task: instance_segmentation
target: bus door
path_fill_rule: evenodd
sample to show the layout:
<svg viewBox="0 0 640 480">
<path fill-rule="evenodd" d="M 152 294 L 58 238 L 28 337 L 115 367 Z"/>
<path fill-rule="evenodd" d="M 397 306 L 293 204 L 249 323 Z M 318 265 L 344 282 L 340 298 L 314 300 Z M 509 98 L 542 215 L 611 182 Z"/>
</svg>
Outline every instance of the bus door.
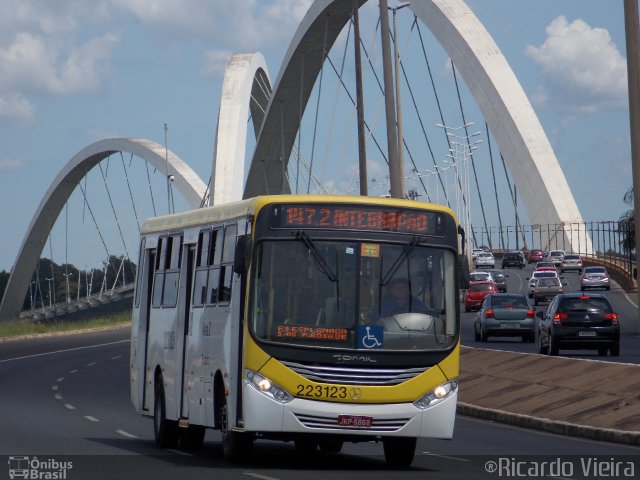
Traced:
<svg viewBox="0 0 640 480">
<path fill-rule="evenodd" d="M 181 418 L 188 418 L 188 409 L 186 403 L 187 390 L 186 375 L 187 363 L 186 359 L 187 355 L 187 340 L 193 319 L 193 313 L 191 309 L 193 293 L 193 279 L 197 245 L 193 244 L 185 245 L 186 261 L 186 267 L 184 270 L 185 287 L 184 292 L 184 299 L 182 311 L 180 315 L 183 319 L 184 323 L 181 335 L 182 352 L 178 370 L 180 377 L 177 385 L 181 390 L 179 401 L 179 410 Z"/>
<path fill-rule="evenodd" d="M 140 279 L 143 283 L 140 292 L 142 296 L 140 304 L 139 321 L 140 321 L 139 332 L 144 331 L 142 338 L 138 338 L 138 346 L 143 348 L 138 353 L 139 359 L 139 373 L 141 377 L 138 385 L 139 397 L 142 400 L 141 405 L 142 409 L 149 410 L 150 406 L 148 402 L 147 390 L 146 386 L 148 381 L 147 376 L 147 371 L 148 367 L 147 362 L 148 356 L 150 320 L 154 272 L 154 267 L 156 260 L 156 250 L 154 248 L 145 250 L 142 257 L 142 265 L 138 265 L 141 270 Z M 146 246 L 149 247 L 149 242 Z"/>
</svg>

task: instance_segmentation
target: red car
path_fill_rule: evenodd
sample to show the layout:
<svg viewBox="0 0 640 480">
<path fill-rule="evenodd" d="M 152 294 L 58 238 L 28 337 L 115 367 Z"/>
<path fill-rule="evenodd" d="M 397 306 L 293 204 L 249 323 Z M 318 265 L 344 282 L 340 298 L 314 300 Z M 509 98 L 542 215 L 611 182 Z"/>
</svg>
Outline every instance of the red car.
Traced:
<svg viewBox="0 0 640 480">
<path fill-rule="evenodd" d="M 495 293 L 498 293 L 498 288 L 494 281 L 478 281 L 474 282 L 469 282 L 469 286 L 466 291 L 464 296 L 465 310 L 467 312 L 479 309 L 482 302 L 487 295 Z"/>
<path fill-rule="evenodd" d="M 544 259 L 544 254 L 543 250 L 538 249 L 534 249 L 529 252 L 528 258 L 528 262 L 529 264 L 537 262 L 545 260 Z"/>
</svg>

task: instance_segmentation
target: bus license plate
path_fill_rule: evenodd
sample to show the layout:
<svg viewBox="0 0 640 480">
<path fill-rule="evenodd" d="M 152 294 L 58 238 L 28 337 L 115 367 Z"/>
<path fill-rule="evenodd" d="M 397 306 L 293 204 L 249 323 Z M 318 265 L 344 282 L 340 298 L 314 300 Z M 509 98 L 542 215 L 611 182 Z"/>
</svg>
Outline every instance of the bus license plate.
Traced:
<svg viewBox="0 0 640 480">
<path fill-rule="evenodd" d="M 338 426 L 346 427 L 365 428 L 370 428 L 372 424 L 373 417 L 365 416 L 343 415 L 338 415 Z"/>
<path fill-rule="evenodd" d="M 579 331 L 578 334 L 579 336 L 586 337 L 594 337 L 596 336 L 596 332 L 594 331 Z"/>
</svg>

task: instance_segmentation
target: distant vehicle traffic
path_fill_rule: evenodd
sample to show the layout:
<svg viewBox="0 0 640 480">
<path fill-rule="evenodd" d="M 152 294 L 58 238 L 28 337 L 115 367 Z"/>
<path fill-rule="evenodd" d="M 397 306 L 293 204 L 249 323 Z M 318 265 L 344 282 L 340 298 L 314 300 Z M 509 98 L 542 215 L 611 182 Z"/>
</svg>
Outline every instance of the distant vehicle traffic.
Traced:
<svg viewBox="0 0 640 480">
<path fill-rule="evenodd" d="M 495 267 L 495 260 L 493 254 L 488 252 L 483 252 L 476 255 L 475 262 L 476 268 L 485 267 Z"/>
<path fill-rule="evenodd" d="M 547 258 L 547 260 L 553 262 L 554 264 L 557 268 L 561 268 L 562 262 L 563 259 L 565 255 L 565 251 L 563 250 L 551 250 Z"/>
<path fill-rule="evenodd" d="M 489 273 L 498 287 L 498 291 L 503 293 L 507 292 L 506 278 L 508 275 L 497 269 L 484 269 L 483 272 Z"/>
<path fill-rule="evenodd" d="M 620 350 L 620 329 L 618 317 L 607 298 L 601 294 L 592 294 L 570 293 L 556 296 L 545 312 L 539 312 L 535 315 L 540 318 L 538 330 L 538 338 L 539 352 L 551 355 L 558 355 L 560 349 L 596 349 L 601 357 L 610 352 L 611 356 L 619 356 Z"/>
<path fill-rule="evenodd" d="M 558 272 L 554 271 L 534 271 L 531 277 L 527 277 L 528 282 L 528 294 L 529 298 L 533 298 L 533 290 L 537 282 L 537 279 L 542 278 L 551 278 L 555 277 L 559 278 Z"/>
<path fill-rule="evenodd" d="M 534 305 L 537 305 L 541 302 L 549 301 L 559 294 L 563 293 L 563 285 L 558 277 L 552 277 L 548 278 L 538 278 L 533 288 L 532 296 L 534 300 Z"/>
<path fill-rule="evenodd" d="M 581 290 L 583 291 L 594 288 L 603 288 L 606 290 L 610 290 L 610 279 L 606 268 L 602 266 L 590 266 L 583 268 L 581 278 Z"/>
<path fill-rule="evenodd" d="M 582 258 L 576 254 L 566 254 L 563 258 L 560 269 L 561 273 L 568 271 L 576 271 L 580 272 L 582 270 L 583 266 Z"/>
<path fill-rule="evenodd" d="M 538 249 L 534 249 L 529 252 L 528 259 L 528 264 L 530 264 L 544 260 L 544 254 L 543 250 Z"/>
<path fill-rule="evenodd" d="M 524 294 L 500 293 L 486 296 L 476 316 L 474 323 L 475 340 L 485 342 L 490 337 L 494 336 L 507 337 L 520 336 L 523 342 L 533 343 L 535 339 L 535 323 L 534 312 Z"/>
<path fill-rule="evenodd" d="M 486 271 L 474 271 L 469 273 L 469 282 L 488 281 L 493 281 L 494 279 L 491 273 Z"/>
<path fill-rule="evenodd" d="M 524 260 L 523 255 L 519 252 L 505 252 L 502 259 L 502 268 L 513 267 L 517 267 L 521 269 L 524 267 Z"/>
<path fill-rule="evenodd" d="M 495 293 L 499 293 L 495 282 L 491 281 L 479 281 L 477 282 L 470 282 L 468 288 L 465 292 L 464 300 L 465 306 L 465 311 L 469 312 L 473 310 L 477 310 L 486 296 Z"/>
</svg>

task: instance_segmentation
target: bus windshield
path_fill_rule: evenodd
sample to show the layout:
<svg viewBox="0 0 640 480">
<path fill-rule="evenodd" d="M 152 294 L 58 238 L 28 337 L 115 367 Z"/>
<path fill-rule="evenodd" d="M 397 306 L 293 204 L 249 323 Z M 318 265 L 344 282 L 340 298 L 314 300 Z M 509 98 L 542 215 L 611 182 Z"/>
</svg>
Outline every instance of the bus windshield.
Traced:
<svg viewBox="0 0 640 480">
<path fill-rule="evenodd" d="M 303 234 L 289 240 L 267 240 L 257 244 L 252 268 L 250 330 L 259 340 L 291 345 L 359 350 L 378 349 L 388 351 L 440 350 L 450 348 L 457 340 L 455 256 L 451 250 L 420 246 L 415 238 L 410 238 L 405 245 L 362 241 L 330 241 Z"/>
</svg>

